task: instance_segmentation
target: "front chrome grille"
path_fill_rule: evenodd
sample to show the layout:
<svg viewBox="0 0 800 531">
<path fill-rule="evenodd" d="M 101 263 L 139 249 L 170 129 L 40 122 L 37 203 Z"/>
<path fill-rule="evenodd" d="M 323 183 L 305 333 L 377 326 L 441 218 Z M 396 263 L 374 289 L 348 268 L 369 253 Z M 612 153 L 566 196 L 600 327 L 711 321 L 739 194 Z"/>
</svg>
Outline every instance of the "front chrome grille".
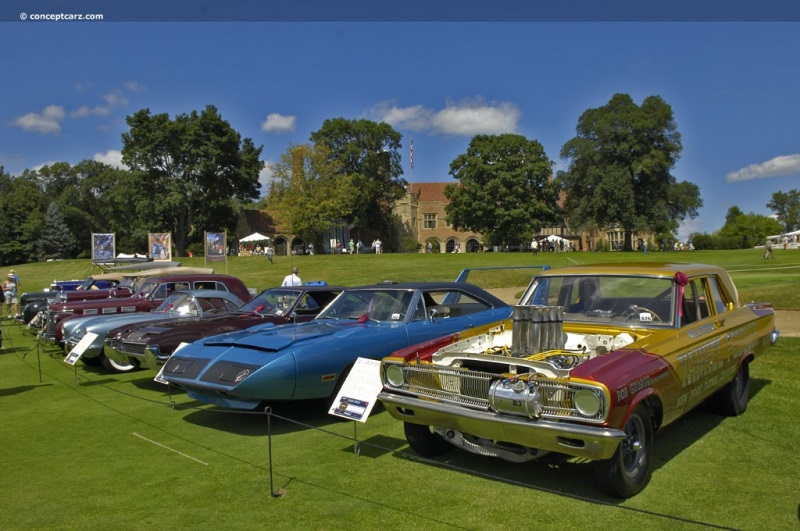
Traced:
<svg viewBox="0 0 800 531">
<path fill-rule="evenodd" d="M 490 392 L 493 383 L 504 380 L 505 376 L 500 374 L 464 369 L 431 365 L 403 364 L 397 365 L 403 372 L 403 385 L 393 386 L 384 381 L 386 388 L 406 392 L 422 398 L 427 398 L 480 410 L 490 410 Z M 568 419 L 596 423 L 605 421 L 608 405 L 605 392 L 599 387 L 560 379 L 545 378 L 531 374 L 522 378 L 539 391 L 542 401 L 542 418 L 555 419 Z M 596 414 L 590 416 L 582 414 L 574 405 L 574 397 L 580 390 L 589 390 L 595 394 L 602 406 Z"/>
</svg>

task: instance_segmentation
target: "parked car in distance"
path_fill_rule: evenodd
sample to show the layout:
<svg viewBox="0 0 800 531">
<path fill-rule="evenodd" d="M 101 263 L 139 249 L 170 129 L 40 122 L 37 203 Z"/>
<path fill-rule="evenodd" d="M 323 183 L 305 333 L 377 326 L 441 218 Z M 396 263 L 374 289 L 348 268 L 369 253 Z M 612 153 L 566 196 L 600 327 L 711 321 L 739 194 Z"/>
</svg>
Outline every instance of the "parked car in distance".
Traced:
<svg viewBox="0 0 800 531">
<path fill-rule="evenodd" d="M 344 289 L 312 322 L 279 326 L 261 325 L 241 331 L 209 337 L 185 346 L 173 354 L 165 364 L 162 373 L 168 382 L 184 389 L 196 400 L 228 408 L 253 409 L 265 401 L 320 399 L 333 395 L 358 357 L 380 359 L 401 347 L 506 318 L 511 314 L 511 307 L 491 294 L 471 284 L 451 282 L 389 284 Z"/>
<path fill-rule="evenodd" d="M 197 289 L 171 293 L 155 310 L 148 312 L 120 313 L 108 315 L 78 317 L 64 321 L 62 327 L 65 352 L 69 354 L 84 338 L 88 334 L 93 334 L 92 342 L 82 345 L 81 359 L 86 365 L 93 366 L 101 365 L 110 372 L 127 372 L 138 367 L 138 360 L 125 360 L 119 362 L 106 356 L 104 342 L 109 331 L 126 324 L 161 321 L 186 321 L 195 322 L 203 317 L 226 316 L 239 309 L 244 303 L 239 297 L 227 291 L 212 289 Z"/>
<path fill-rule="evenodd" d="M 398 351 L 381 362 L 383 390 L 378 397 L 392 416 L 404 422 L 405 435 L 411 448 L 423 456 L 434 456 L 454 447 L 515 462 L 523 462 L 551 452 L 592 460 L 599 485 L 614 497 L 630 497 L 641 491 L 651 478 L 654 433 L 707 399 L 721 414 L 738 415 L 745 411 L 749 397 L 749 364 L 778 338 L 772 307 L 763 303 L 743 304 L 728 273 L 719 267 L 696 264 L 650 263 L 576 266 L 544 271 L 534 277 L 509 320 L 500 321 L 481 333 L 468 331 Z"/>
<path fill-rule="evenodd" d="M 240 330 L 267 323 L 278 325 L 310 321 L 318 315 L 344 288 L 332 286 L 298 286 L 294 287 L 277 287 L 264 290 L 243 306 L 229 315 L 191 320 L 164 320 L 125 324 L 109 332 L 106 337 L 105 352 L 109 359 L 121 364 L 137 363 L 141 367 L 158 369 L 182 343 L 190 343 L 206 337 Z"/>
<path fill-rule="evenodd" d="M 97 300 L 57 302 L 48 306 L 46 326 L 44 336 L 46 340 L 59 343 L 63 341 L 62 333 L 63 321 L 82 315 L 106 315 L 110 314 L 144 312 L 153 310 L 173 292 L 195 289 L 213 289 L 231 292 L 244 301 L 249 301 L 252 296 L 240 279 L 228 275 L 206 274 L 187 274 L 166 276 L 145 277 L 138 289 L 131 297 L 123 298 L 109 297 Z"/>
<path fill-rule="evenodd" d="M 69 291 L 76 292 L 73 300 L 84 300 L 95 297 L 95 291 L 102 289 L 108 290 L 117 286 L 123 278 L 123 273 L 104 273 L 91 276 L 81 281 L 79 285 L 73 287 L 71 283 L 76 281 L 56 281 L 52 282 L 49 289 L 36 292 L 24 292 L 20 298 L 20 307 L 22 311 L 22 318 L 25 323 L 29 323 L 39 312 L 47 309 L 47 305 L 57 300 L 62 293 Z M 65 287 L 65 282 L 70 282 Z"/>
</svg>

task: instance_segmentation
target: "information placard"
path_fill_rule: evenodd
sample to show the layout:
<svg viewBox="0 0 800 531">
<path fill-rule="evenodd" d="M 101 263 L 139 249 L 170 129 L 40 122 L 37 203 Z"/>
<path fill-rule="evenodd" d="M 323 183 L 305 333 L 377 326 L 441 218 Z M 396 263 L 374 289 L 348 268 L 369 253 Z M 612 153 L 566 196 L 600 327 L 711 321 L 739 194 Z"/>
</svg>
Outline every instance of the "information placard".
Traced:
<svg viewBox="0 0 800 531">
<path fill-rule="evenodd" d="M 329 410 L 329 414 L 340 417 L 365 423 L 377 400 L 377 395 L 382 389 L 379 370 L 381 361 L 364 358 L 358 358 L 333 402 Z"/>
</svg>

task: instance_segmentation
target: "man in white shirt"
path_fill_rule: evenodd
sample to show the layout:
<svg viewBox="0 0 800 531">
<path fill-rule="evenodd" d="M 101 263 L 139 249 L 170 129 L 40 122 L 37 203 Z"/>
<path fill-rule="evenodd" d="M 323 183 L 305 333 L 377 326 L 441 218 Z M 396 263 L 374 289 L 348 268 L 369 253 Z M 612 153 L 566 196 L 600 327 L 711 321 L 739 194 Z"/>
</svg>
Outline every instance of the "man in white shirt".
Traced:
<svg viewBox="0 0 800 531">
<path fill-rule="evenodd" d="M 286 276 L 282 282 L 282 286 L 302 286 L 302 281 L 298 275 L 297 276 L 298 271 L 297 267 L 293 267 L 291 274 Z"/>
</svg>

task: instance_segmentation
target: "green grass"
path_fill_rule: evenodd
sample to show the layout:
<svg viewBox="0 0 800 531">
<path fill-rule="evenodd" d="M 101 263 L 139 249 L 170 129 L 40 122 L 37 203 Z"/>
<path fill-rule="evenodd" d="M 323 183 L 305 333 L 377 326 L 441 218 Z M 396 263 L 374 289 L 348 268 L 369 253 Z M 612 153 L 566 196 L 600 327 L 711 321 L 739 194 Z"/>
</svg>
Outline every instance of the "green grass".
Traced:
<svg viewBox="0 0 800 531">
<path fill-rule="evenodd" d="M 541 529 L 587 529 L 611 526 L 623 529 L 696 529 L 709 525 L 741 529 L 797 529 L 800 498 L 800 430 L 796 417 L 800 406 L 800 339 L 785 338 L 751 365 L 751 401 L 744 416 L 725 419 L 697 409 L 656 436 L 655 467 L 651 484 L 638 496 L 622 502 L 602 495 L 594 484 L 591 464 L 553 459 L 517 465 L 455 451 L 433 462 L 421 462 L 407 447 L 400 423 L 378 408 L 364 425 L 339 421 L 323 413 L 326 404 L 317 402 L 276 406 L 272 423 L 272 486 L 282 497 L 270 496 L 270 442 L 265 415 L 221 413 L 152 381 L 149 370 L 114 376 L 64 363 L 60 351 L 38 345 L 22 326 L 3 324 L 6 350 L 0 352 L 0 529 L 450 529 L 505 529 L 512 526 Z M 545 263 L 556 266 L 572 262 L 672 259 L 717 263 L 731 270 L 744 297 L 765 300 L 770 292 L 781 297 L 783 308 L 798 308 L 796 289 L 800 255 L 776 253 L 776 260 L 766 262 L 754 251 L 685 254 L 571 253 L 536 257 L 527 254 L 330 256 L 283 258 L 272 266 L 263 258 L 239 258 L 229 261 L 227 270 L 259 289 L 278 283 L 294 262 L 305 280 L 324 279 L 332 283 L 357 284 L 390 278 L 398 280 L 452 279 L 464 267 Z M 15 266 L 28 290 L 45 286 L 51 279 L 84 277 L 92 269 L 85 260 Z M 359 458 L 353 455 L 353 432 L 362 443 Z M 522 286 L 527 279 L 510 276 L 503 283 Z M 183 259 L 184 265 L 202 265 L 203 259 Z"/>
<path fill-rule="evenodd" d="M 578 263 L 649 261 L 699 262 L 719 265 L 730 271 L 742 296 L 746 301 L 755 300 L 772 302 L 778 309 L 800 309 L 800 300 L 795 293 L 800 277 L 800 250 L 775 250 L 775 259 L 763 260 L 760 250 L 674 252 L 630 253 L 615 252 L 597 253 L 541 253 L 535 256 L 529 253 L 396 254 L 341 256 L 326 255 L 277 257 L 272 265 L 263 257 L 231 257 L 227 262 L 206 264 L 202 257 L 176 259 L 185 266 L 212 267 L 219 273 L 226 273 L 241 278 L 248 286 L 259 290 L 278 285 L 293 266 L 297 266 L 303 281 L 324 280 L 331 284 L 351 285 L 367 284 L 388 280 L 402 281 L 453 280 L 463 268 L 476 267 L 547 265 L 557 267 Z M 84 278 L 90 274 L 100 272 L 88 259 L 12 266 L 21 277 L 23 291 L 39 291 L 55 279 Z M 475 272 L 469 277 L 471 281 L 485 288 L 513 286 L 525 287 L 532 274 L 529 270 L 485 273 Z"/>
</svg>

